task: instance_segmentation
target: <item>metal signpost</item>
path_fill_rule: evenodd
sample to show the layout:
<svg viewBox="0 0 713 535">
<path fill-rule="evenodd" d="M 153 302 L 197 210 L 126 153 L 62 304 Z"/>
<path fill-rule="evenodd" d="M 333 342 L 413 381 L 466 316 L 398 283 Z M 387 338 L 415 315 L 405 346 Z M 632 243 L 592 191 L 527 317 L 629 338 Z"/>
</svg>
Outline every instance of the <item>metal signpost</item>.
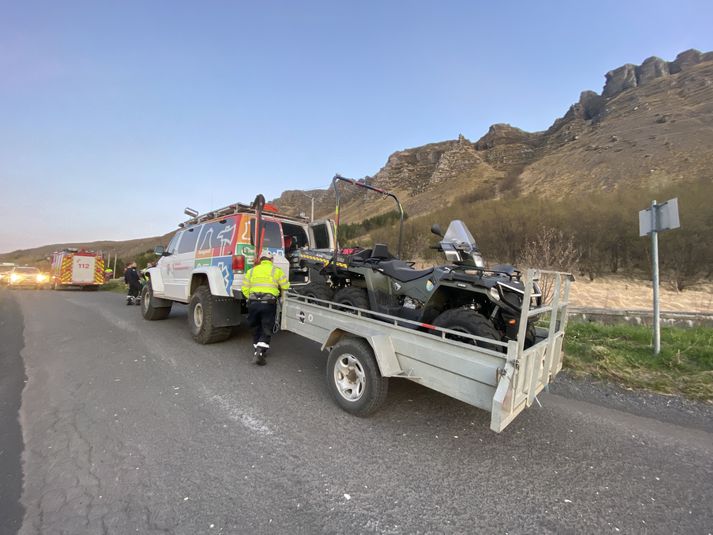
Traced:
<svg viewBox="0 0 713 535">
<path fill-rule="evenodd" d="M 652 273 L 653 299 L 653 339 L 654 355 L 658 355 L 660 351 L 660 313 L 659 290 L 658 233 L 667 230 L 675 229 L 680 227 L 678 204 L 678 199 L 674 198 L 658 205 L 654 199 L 649 208 L 639 212 L 639 218 L 640 236 L 651 235 Z"/>
</svg>

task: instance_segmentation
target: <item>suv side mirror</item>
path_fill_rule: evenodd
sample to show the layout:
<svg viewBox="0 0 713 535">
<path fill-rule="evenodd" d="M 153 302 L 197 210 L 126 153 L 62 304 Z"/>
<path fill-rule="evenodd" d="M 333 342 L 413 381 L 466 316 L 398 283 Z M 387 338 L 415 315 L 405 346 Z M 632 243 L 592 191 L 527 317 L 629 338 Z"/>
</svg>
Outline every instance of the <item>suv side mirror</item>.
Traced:
<svg viewBox="0 0 713 535">
<path fill-rule="evenodd" d="M 169 253 L 166 252 L 163 246 L 159 245 L 160 246 L 155 246 L 154 250 L 154 254 L 157 256 L 167 256 Z"/>
<path fill-rule="evenodd" d="M 439 224 L 436 223 L 431 226 L 431 231 L 432 233 L 441 237 L 443 237 L 443 233 Z"/>
</svg>

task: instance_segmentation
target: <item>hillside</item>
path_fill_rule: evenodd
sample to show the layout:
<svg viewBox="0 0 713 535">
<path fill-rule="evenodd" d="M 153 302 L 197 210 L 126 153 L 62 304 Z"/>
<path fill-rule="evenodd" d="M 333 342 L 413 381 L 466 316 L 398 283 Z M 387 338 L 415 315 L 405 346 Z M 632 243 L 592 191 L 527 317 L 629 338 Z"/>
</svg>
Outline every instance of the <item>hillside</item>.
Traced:
<svg viewBox="0 0 713 535">
<path fill-rule="evenodd" d="M 35 248 L 0 254 L 0 262 L 11 262 L 21 265 L 33 265 L 41 267 L 49 265 L 47 258 L 55 251 L 67 248 L 84 249 L 109 253 L 113 256 L 117 254 L 120 259 L 127 261 L 140 254 L 152 249 L 159 244 L 167 244 L 173 234 L 172 232 L 162 236 L 121 241 L 111 241 L 79 242 L 47 245 Z"/>
<path fill-rule="evenodd" d="M 579 101 L 545 131 L 530 133 L 506 124 L 495 124 L 475 143 L 463 137 L 398 151 L 389 156 L 384 166 L 373 176 L 364 178 L 368 183 L 397 193 L 410 216 L 435 215 L 444 223 L 457 209 L 463 218 L 490 213 L 496 220 L 508 219 L 510 228 L 520 212 L 506 213 L 503 209 L 521 202 L 524 207 L 531 208 L 530 196 L 548 202 L 545 212 L 550 214 L 557 203 L 582 205 L 586 201 L 601 207 L 619 203 L 619 213 L 604 214 L 589 206 L 594 223 L 626 219 L 653 198 L 689 192 L 685 225 L 692 232 L 687 243 L 680 232 L 668 241 L 690 244 L 693 254 L 680 245 L 689 265 L 700 258 L 701 238 L 712 234 L 711 224 L 704 218 L 708 206 L 692 206 L 709 193 L 713 160 L 713 53 L 687 50 L 670 62 L 652 56 L 638 65 L 627 64 L 606 73 L 602 92 L 582 91 Z M 168 241 L 169 235 L 128 241 L 58 244 L 1 254 L 0 261 L 39 264 L 53 251 L 68 246 L 110 251 L 125 260 Z M 315 198 L 315 216 L 330 217 L 334 211 L 334 192 L 330 189 L 306 191 L 288 190 L 273 202 L 288 214 L 310 213 L 311 198 Z M 366 204 L 364 191 L 343 187 L 342 222 L 357 222 L 392 209 L 393 201 L 372 196 Z M 527 234 L 523 231 L 504 239 L 505 230 L 486 231 L 491 223 L 482 219 L 471 220 L 474 228 L 497 257 L 513 260 Z M 597 240 L 604 236 L 616 236 L 612 249 L 614 271 L 624 253 L 634 257 L 646 254 L 638 243 L 622 253 L 623 234 L 613 233 L 611 223 L 600 229 Z M 422 236 L 428 233 L 425 221 L 411 230 L 414 255 L 426 246 Z M 589 262 L 603 258 L 600 250 L 589 244 Z M 562 218 L 560 224 L 572 229 L 581 218 Z M 578 246 L 583 249 L 584 229 L 579 231 Z M 520 222 L 522 228 L 532 230 L 531 222 Z M 508 243 L 507 251 L 498 250 L 498 243 Z M 622 195 L 637 190 L 638 198 Z M 635 244 L 636 234 L 625 238 Z M 691 226 L 691 216 L 699 219 Z"/>
<path fill-rule="evenodd" d="M 655 57 L 644 60 L 641 65 L 626 64 L 607 73 L 602 92 L 584 91 L 578 101 L 546 131 L 530 133 L 506 124 L 496 124 L 478 141 L 472 142 L 463 137 L 394 152 L 375 176 L 366 178 L 371 184 L 397 193 L 410 213 L 429 212 L 467 194 L 479 199 L 511 197 L 526 193 L 555 200 L 575 195 L 613 191 L 631 187 L 658 188 L 676 183 L 710 179 L 713 161 L 713 54 L 690 50 L 680 54 L 671 63 Z M 347 201 L 343 213 L 346 220 L 356 221 L 390 209 L 389 202 L 370 204 Z M 309 213 L 310 200 L 300 192 L 286 191 L 275 202 L 284 210 Z M 316 198 L 316 214 L 325 216 L 334 210 L 334 194 L 328 190 L 314 190 L 306 193 Z"/>
</svg>

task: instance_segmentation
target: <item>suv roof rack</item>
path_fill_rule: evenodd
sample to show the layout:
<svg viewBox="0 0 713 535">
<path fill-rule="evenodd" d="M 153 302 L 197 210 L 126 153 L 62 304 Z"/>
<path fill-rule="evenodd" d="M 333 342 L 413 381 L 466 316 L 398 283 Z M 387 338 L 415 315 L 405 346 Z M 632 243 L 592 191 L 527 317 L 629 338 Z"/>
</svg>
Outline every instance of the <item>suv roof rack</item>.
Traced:
<svg viewBox="0 0 713 535">
<path fill-rule="evenodd" d="M 241 203 L 235 203 L 219 209 L 213 210 L 204 214 L 198 215 L 178 224 L 179 229 L 227 216 L 240 213 L 256 213 L 256 209 L 249 205 Z M 265 210 L 262 214 L 269 215 L 273 215 L 280 219 L 298 222 L 310 222 L 308 217 L 292 216 L 278 213 L 277 211 Z"/>
</svg>

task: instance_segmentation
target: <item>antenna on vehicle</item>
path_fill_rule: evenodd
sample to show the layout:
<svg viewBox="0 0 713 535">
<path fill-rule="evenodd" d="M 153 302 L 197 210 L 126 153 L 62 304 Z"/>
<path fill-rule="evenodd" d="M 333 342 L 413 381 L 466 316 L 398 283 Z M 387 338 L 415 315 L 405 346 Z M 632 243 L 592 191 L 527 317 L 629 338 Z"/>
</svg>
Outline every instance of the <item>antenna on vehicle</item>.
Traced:
<svg viewBox="0 0 713 535">
<path fill-rule="evenodd" d="M 184 214 L 187 215 L 192 218 L 198 216 L 199 212 L 189 207 L 186 207 L 184 210 Z"/>
</svg>

